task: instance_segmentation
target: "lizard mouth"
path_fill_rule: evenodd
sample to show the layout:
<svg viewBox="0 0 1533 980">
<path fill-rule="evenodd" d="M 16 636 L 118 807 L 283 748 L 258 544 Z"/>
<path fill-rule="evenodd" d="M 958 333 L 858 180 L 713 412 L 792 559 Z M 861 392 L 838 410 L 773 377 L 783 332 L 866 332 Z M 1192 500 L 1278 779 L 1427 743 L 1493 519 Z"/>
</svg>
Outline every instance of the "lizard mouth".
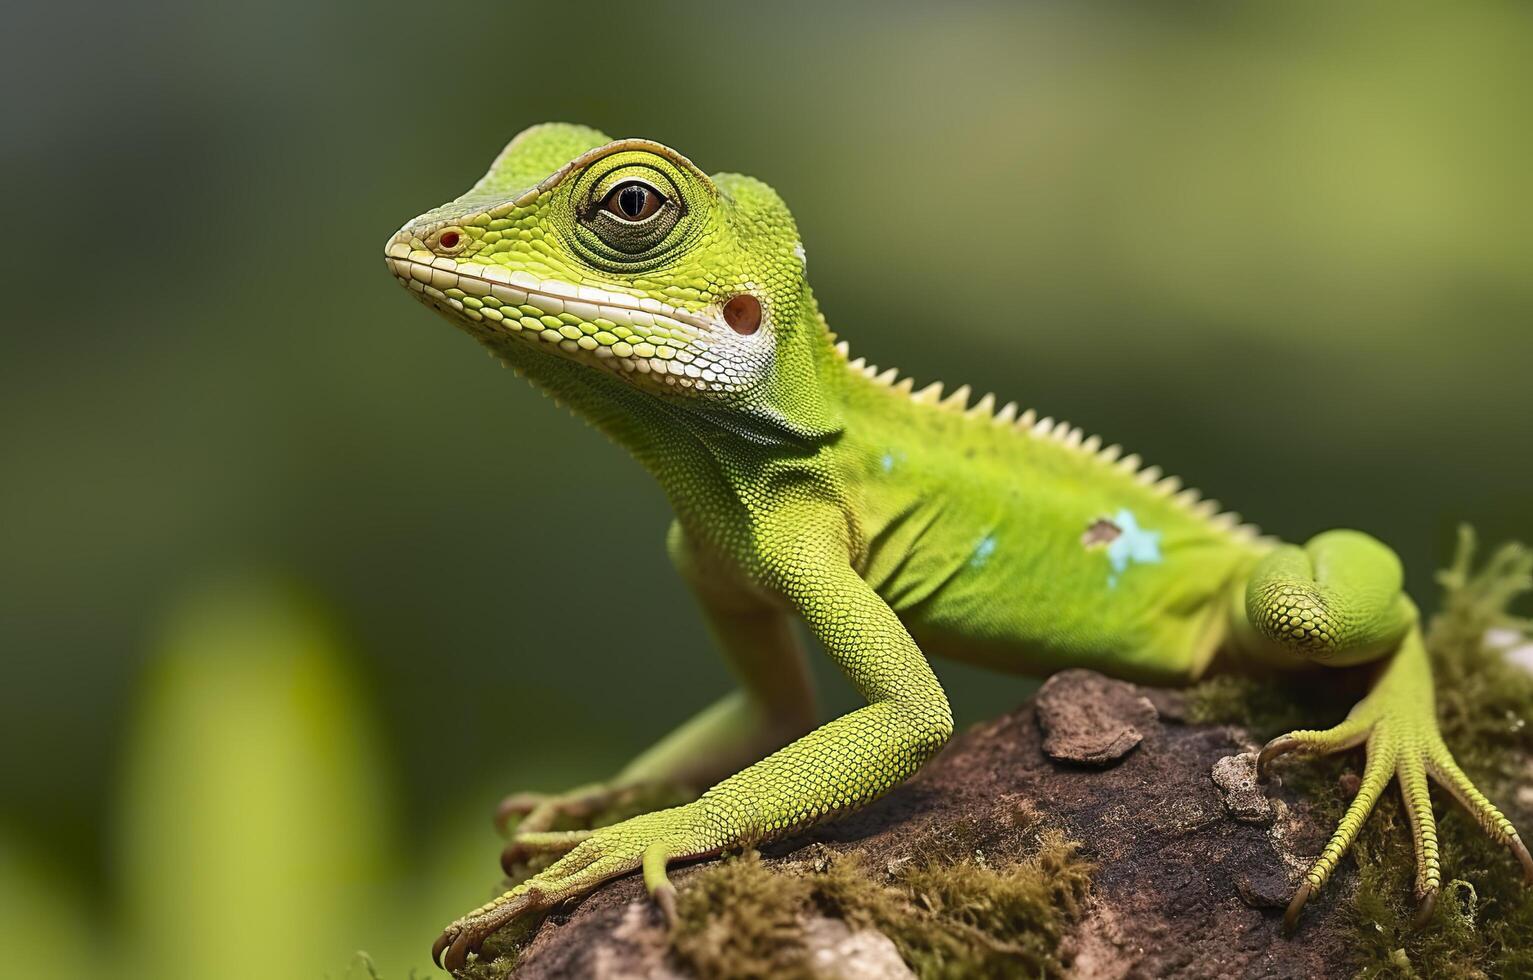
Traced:
<svg viewBox="0 0 1533 980">
<path fill-rule="evenodd" d="M 720 318 L 689 312 L 649 298 L 583 284 L 575 285 L 497 266 L 452 260 L 416 246 L 401 235 L 390 240 L 385 251 L 391 273 L 424 302 L 456 318 L 471 334 L 513 336 L 621 374 L 648 375 L 660 385 L 707 391 L 739 388 L 746 381 L 711 353 L 712 339 L 731 332 Z"/>
</svg>

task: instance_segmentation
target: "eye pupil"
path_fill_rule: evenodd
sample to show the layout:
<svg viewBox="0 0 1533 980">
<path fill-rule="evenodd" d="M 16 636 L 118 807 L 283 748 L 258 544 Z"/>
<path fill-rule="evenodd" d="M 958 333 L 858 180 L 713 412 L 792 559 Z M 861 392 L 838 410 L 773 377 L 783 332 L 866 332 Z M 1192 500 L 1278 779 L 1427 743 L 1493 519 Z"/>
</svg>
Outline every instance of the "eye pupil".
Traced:
<svg viewBox="0 0 1533 980">
<path fill-rule="evenodd" d="M 644 213 L 648 195 L 646 189 L 637 185 L 630 185 L 623 188 L 620 192 L 618 202 L 620 208 L 626 216 L 632 219 L 637 219 Z"/>
<path fill-rule="evenodd" d="M 449 249 L 455 248 L 461 239 L 459 233 L 452 231 L 447 231 L 441 235 L 439 241 L 442 248 Z"/>
<path fill-rule="evenodd" d="M 635 178 L 615 180 L 603 186 L 602 196 L 593 200 L 588 209 L 582 208 L 577 211 L 577 220 L 599 239 L 604 246 L 629 256 L 635 256 L 650 252 L 662 244 L 685 215 L 686 210 L 683 202 L 673 201 L 647 181 Z"/>
</svg>

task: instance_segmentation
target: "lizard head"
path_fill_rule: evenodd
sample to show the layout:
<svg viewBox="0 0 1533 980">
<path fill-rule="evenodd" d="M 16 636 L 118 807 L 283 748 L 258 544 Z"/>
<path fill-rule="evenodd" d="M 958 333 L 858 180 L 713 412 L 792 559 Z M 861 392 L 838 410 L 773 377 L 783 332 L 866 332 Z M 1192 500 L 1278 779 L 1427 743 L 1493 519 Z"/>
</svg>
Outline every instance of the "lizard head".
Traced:
<svg viewBox="0 0 1533 980">
<path fill-rule="evenodd" d="M 709 177 L 684 156 L 661 144 L 639 139 L 613 140 L 589 128 L 549 123 L 526 130 L 508 144 L 482 179 L 464 195 L 409 222 L 386 243 L 387 264 L 401 283 L 507 361 L 550 387 L 601 389 L 615 381 L 663 403 L 756 438 L 812 437 L 831 431 L 815 385 L 807 382 L 829 341 L 805 281 L 803 251 L 792 216 L 775 192 L 759 181 L 731 173 Z"/>
</svg>

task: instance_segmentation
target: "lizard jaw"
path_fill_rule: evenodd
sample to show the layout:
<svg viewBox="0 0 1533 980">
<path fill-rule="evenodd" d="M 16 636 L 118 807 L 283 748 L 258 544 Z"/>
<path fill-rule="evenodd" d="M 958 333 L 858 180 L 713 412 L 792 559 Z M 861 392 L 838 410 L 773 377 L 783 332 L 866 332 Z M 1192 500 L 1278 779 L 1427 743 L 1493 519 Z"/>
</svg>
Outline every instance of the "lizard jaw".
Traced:
<svg viewBox="0 0 1533 980">
<path fill-rule="evenodd" d="M 712 349 L 718 340 L 742 342 L 724 322 L 721 309 L 710 315 L 681 309 L 651 298 L 585 284 L 576 285 L 490 264 L 457 261 L 420 247 L 407 228 L 391 238 L 384 251 L 391 274 L 425 303 L 443 312 L 474 336 L 516 337 L 583 363 L 646 381 L 646 386 L 712 392 L 738 391 L 751 381 Z"/>
</svg>

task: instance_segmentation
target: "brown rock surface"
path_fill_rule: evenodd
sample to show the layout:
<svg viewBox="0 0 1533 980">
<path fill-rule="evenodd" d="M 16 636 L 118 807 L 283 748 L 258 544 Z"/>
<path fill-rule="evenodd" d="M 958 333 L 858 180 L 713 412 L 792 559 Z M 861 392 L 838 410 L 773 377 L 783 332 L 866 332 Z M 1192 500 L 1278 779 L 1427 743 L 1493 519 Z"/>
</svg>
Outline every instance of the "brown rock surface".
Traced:
<svg viewBox="0 0 1533 980">
<path fill-rule="evenodd" d="M 894 866 L 911 859 L 918 842 L 949 834 L 994 864 L 1022 855 L 1033 819 L 1063 829 L 1096 865 L 1090 909 L 1064 942 L 1076 975 L 1089 978 L 1214 977 L 1317 978 L 1347 975 L 1347 932 L 1334 906 L 1351 890 L 1351 872 L 1344 870 L 1311 904 L 1294 939 L 1281 935 L 1281 908 L 1309 855 L 1322 847 L 1327 830 L 1309 819 L 1307 806 L 1274 783 L 1254 788 L 1272 802 L 1271 824 L 1253 823 L 1243 761 L 1229 759 L 1254 749 L 1241 731 L 1222 726 L 1199 726 L 1161 720 L 1180 716 L 1175 695 L 1115 682 L 1084 671 L 1070 671 L 1052 678 L 1036 698 L 1015 711 L 962 733 L 918 776 L 869 808 L 765 849 L 767 863 L 804 859 L 805 846 L 859 852 L 870 869 Z M 637 875 L 609 885 L 545 921 L 526 950 L 515 976 L 528 980 L 571 977 L 676 979 L 675 966 L 666 961 L 661 917 L 647 902 Z M 818 960 L 829 964 L 869 938 L 852 939 L 847 931 L 822 928 L 831 947 Z M 1089 766 L 1050 757 L 1040 725 L 1040 702 L 1048 703 L 1052 748 L 1087 756 Z M 673 879 L 683 891 L 697 867 L 674 869 Z M 1211 775 L 1222 760 L 1224 791 Z"/>
<path fill-rule="evenodd" d="M 1033 699 L 1038 719 L 1044 734 L 1043 751 L 1056 761 L 1105 766 L 1118 761 L 1143 741 L 1143 730 L 1157 721 L 1157 709 L 1134 685 L 1085 670 L 1073 669 L 1057 673 L 1046 680 Z"/>
</svg>

